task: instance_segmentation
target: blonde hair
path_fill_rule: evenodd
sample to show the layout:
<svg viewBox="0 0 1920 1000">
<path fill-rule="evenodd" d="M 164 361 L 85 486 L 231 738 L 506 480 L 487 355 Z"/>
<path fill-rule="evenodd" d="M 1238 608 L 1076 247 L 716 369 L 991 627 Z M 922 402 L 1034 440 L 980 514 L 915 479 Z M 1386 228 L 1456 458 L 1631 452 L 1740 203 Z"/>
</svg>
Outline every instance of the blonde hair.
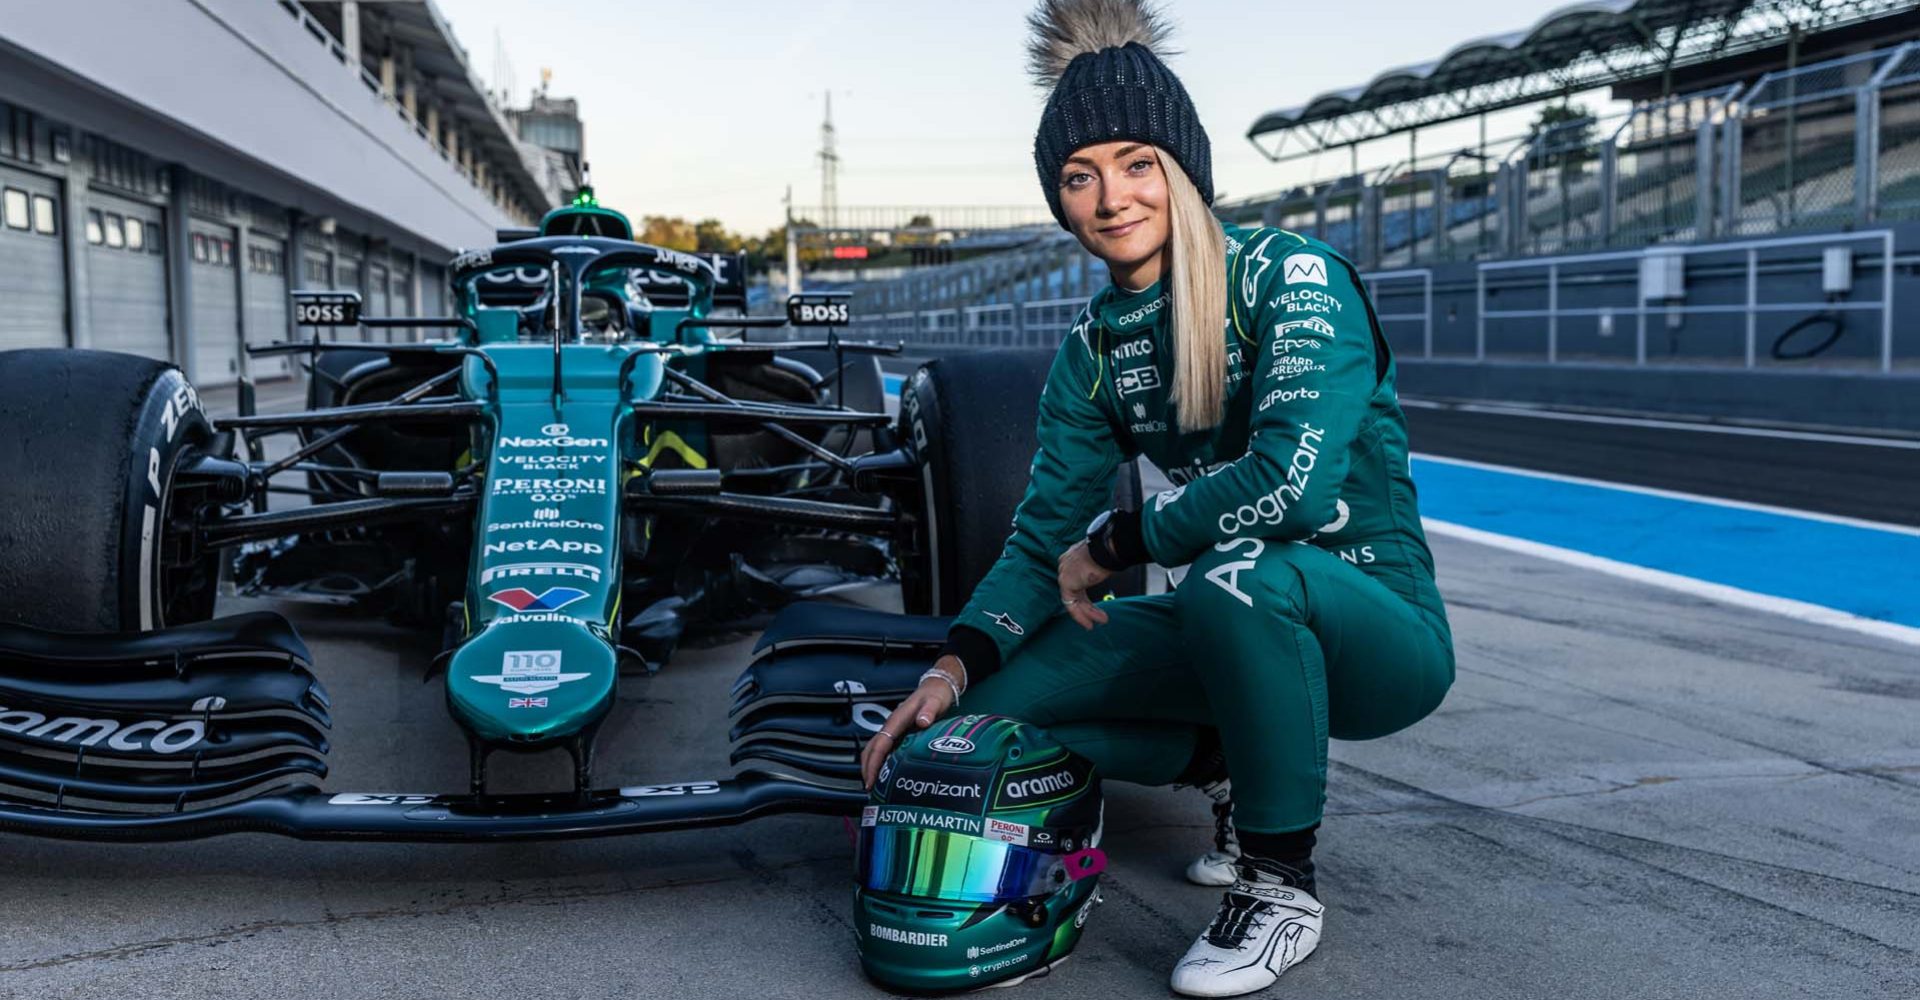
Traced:
<svg viewBox="0 0 1920 1000">
<path fill-rule="evenodd" d="M 1201 194 L 1172 155 L 1155 147 L 1169 190 L 1170 224 L 1167 287 L 1170 296 L 1175 349 L 1172 399 L 1176 406 L 1179 431 L 1188 432 L 1214 427 L 1223 419 L 1226 376 L 1225 324 L 1229 291 L 1224 234 Z"/>
</svg>

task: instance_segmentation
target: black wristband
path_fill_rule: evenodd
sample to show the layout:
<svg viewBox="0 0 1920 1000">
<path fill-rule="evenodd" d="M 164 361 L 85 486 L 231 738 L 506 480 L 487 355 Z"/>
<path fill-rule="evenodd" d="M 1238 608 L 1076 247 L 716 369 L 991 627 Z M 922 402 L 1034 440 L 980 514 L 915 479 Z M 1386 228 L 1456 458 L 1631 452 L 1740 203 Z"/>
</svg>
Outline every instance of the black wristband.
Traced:
<svg viewBox="0 0 1920 1000">
<path fill-rule="evenodd" d="M 1089 555 L 1098 566 L 1111 572 L 1121 572 L 1133 566 L 1153 561 L 1144 541 L 1140 511 L 1135 510 L 1115 509 L 1109 516 L 1098 532 L 1088 540 Z"/>
<path fill-rule="evenodd" d="M 992 638 L 985 633 L 966 625 L 955 625 L 950 629 L 947 641 L 940 655 L 953 655 L 959 658 L 966 673 L 966 686 L 970 688 L 981 680 L 997 671 L 1000 665 L 1000 651 Z"/>
</svg>

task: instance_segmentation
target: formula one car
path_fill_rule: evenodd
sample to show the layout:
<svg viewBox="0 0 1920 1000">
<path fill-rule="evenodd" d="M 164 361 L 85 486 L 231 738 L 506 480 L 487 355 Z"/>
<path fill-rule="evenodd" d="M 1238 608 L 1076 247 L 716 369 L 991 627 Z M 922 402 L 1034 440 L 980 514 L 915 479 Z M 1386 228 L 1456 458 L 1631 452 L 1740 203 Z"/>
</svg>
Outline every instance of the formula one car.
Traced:
<svg viewBox="0 0 1920 1000">
<path fill-rule="evenodd" d="M 997 555 L 1034 446 L 1031 425 L 1048 352 L 994 352 L 928 363 L 904 385 L 898 422 L 885 414 L 877 356 L 899 348 L 844 339 L 845 298 L 797 295 L 784 318 L 719 314 L 744 304 L 739 259 L 636 244 L 626 218 L 585 198 L 450 264 L 454 317 L 361 317 L 352 294 L 295 292 L 296 320 L 312 337 L 250 351 L 307 358 L 310 405 L 300 412 L 256 413 L 252 386 L 242 383 L 237 416 L 211 419 L 178 369 L 146 358 L 76 349 L 0 352 L 0 831 L 78 838 L 163 841 L 253 830 L 314 839 L 451 840 L 579 836 L 735 822 L 772 811 L 857 812 L 857 751 L 938 652 L 949 615 Z M 317 665 L 289 621 L 270 611 L 211 618 L 220 591 L 346 605 L 441 631 L 444 650 L 430 664 L 471 750 L 471 786 L 456 795 L 323 791 L 331 711 Z M 736 774 L 723 780 L 594 787 L 593 744 L 622 676 L 659 670 L 689 628 L 766 624 L 729 704 Z M 558 748 L 571 753 L 574 786 L 548 794 L 488 794 L 489 754 Z M 874 580 L 901 587 L 905 616 L 817 600 Z M 447 329 L 446 340 L 398 343 L 322 338 L 354 327 Z M 1138 475 L 1129 466 L 1115 491 L 1137 499 Z M 825 336 L 795 340 L 794 325 L 826 326 Z"/>
</svg>

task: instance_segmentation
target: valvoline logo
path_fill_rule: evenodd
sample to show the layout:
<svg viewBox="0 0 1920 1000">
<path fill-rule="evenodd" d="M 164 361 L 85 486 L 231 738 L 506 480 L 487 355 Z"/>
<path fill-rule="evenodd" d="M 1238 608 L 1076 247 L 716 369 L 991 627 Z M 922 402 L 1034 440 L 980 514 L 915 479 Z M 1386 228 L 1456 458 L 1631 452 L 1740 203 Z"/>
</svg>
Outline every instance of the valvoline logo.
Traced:
<svg viewBox="0 0 1920 1000">
<path fill-rule="evenodd" d="M 489 594 L 488 599 L 519 612 L 542 611 L 555 611 L 588 596 L 588 592 L 573 587 L 556 586 L 547 589 L 537 595 L 524 588 L 514 588 Z"/>
</svg>

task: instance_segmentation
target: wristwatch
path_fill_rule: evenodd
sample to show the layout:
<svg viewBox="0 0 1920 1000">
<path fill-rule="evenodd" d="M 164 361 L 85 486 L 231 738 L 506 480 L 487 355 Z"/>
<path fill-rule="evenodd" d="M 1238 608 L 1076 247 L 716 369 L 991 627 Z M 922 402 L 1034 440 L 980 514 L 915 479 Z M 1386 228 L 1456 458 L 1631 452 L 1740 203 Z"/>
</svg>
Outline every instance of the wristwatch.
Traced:
<svg viewBox="0 0 1920 1000">
<path fill-rule="evenodd" d="M 1088 526 L 1086 537 L 1090 556 L 1096 564 L 1110 571 L 1117 572 L 1127 568 L 1113 547 L 1114 510 L 1110 509 L 1099 514 Z"/>
<path fill-rule="evenodd" d="M 1088 526 L 1086 537 L 1089 555 L 1097 565 L 1110 572 L 1121 572 L 1135 565 L 1151 562 L 1152 558 L 1146 547 L 1142 533 L 1141 516 L 1139 510 L 1111 509 L 1097 516 Z"/>
</svg>

